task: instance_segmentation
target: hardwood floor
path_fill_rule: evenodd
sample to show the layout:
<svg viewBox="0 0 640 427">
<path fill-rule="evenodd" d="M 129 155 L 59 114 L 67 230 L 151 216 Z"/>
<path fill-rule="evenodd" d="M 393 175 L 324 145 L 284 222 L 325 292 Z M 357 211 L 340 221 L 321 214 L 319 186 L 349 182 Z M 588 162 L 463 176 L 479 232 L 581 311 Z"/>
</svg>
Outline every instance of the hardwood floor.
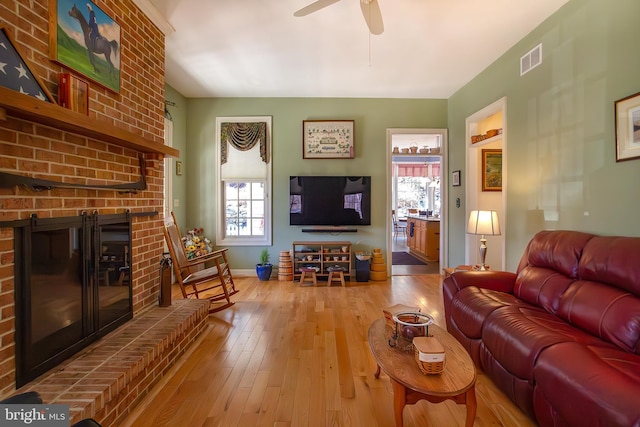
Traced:
<svg viewBox="0 0 640 427">
<path fill-rule="evenodd" d="M 372 321 L 382 316 L 382 309 L 398 303 L 418 307 L 434 316 L 438 324 L 444 326 L 440 275 L 396 276 L 385 282 L 350 282 L 347 287 L 300 287 L 297 283 L 276 281 L 260 282 L 255 278 L 242 278 L 235 280 L 240 292 L 233 299 L 237 302 L 233 307 L 210 316 L 210 327 L 127 418 L 123 426 L 278 426 L 393 426 L 392 386 L 384 372 L 379 379 L 374 379 L 375 363 L 368 348 L 367 331 Z M 478 409 L 474 426 L 536 426 L 523 414 L 479 371 L 476 387 Z M 463 426 L 466 408 L 449 401 L 437 404 L 421 401 L 404 409 L 404 426 Z"/>
</svg>

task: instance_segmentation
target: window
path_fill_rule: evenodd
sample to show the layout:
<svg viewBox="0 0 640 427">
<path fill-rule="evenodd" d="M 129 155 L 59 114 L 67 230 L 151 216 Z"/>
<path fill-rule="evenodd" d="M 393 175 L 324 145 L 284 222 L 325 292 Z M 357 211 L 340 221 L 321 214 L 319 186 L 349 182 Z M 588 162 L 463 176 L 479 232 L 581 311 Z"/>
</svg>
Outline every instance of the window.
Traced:
<svg viewBox="0 0 640 427">
<path fill-rule="evenodd" d="M 220 185 L 217 199 L 216 244 L 228 246 L 251 246 L 271 244 L 271 164 L 270 160 L 271 142 L 271 117 L 217 117 L 216 124 L 217 181 Z"/>
<path fill-rule="evenodd" d="M 265 182 L 225 181 L 225 205 L 226 209 L 225 228 L 225 232 L 226 236 L 259 236 L 261 237 L 265 235 Z"/>
<path fill-rule="evenodd" d="M 427 177 L 405 177 L 397 177 L 397 208 L 399 216 L 406 216 L 409 208 L 432 211 L 434 213 L 439 213 L 441 207 L 439 178 L 434 176 L 431 180 Z"/>
</svg>

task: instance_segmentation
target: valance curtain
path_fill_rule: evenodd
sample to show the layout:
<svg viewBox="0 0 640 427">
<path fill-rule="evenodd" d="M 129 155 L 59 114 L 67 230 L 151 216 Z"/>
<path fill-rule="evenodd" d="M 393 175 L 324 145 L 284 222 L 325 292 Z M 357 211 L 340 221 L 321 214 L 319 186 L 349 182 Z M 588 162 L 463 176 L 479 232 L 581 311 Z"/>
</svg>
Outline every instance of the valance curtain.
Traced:
<svg viewBox="0 0 640 427">
<path fill-rule="evenodd" d="M 268 163 L 267 136 L 267 126 L 266 122 L 239 122 L 235 123 L 222 123 L 221 127 L 220 164 L 226 164 L 228 157 L 228 144 L 240 151 L 246 151 L 251 150 L 259 141 L 260 145 L 260 157 L 264 163 Z"/>
</svg>

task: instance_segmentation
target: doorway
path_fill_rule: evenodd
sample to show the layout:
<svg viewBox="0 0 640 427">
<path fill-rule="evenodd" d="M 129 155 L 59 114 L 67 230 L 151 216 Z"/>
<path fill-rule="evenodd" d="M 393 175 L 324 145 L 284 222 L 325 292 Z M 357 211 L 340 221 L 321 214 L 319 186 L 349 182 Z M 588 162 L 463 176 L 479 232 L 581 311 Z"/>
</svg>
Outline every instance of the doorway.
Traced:
<svg viewBox="0 0 640 427">
<path fill-rule="evenodd" d="M 446 265 L 446 234 L 447 226 L 446 203 L 446 191 L 447 186 L 446 161 L 447 133 L 446 129 L 415 129 L 411 128 L 395 129 L 387 129 L 387 238 L 388 268 L 392 275 L 425 274 L 439 274 L 441 265 Z"/>
</svg>

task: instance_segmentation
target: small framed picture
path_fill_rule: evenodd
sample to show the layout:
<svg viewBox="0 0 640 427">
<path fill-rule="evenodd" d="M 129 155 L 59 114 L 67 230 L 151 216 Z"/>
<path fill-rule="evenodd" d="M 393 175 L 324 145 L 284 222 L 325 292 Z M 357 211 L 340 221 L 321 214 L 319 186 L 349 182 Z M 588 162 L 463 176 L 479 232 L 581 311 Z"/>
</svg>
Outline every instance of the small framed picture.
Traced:
<svg viewBox="0 0 640 427">
<path fill-rule="evenodd" d="M 640 93 L 636 93 L 615 102 L 616 150 L 616 162 L 640 158 Z"/>
<path fill-rule="evenodd" d="M 456 186 L 461 186 L 460 175 L 461 171 L 459 170 L 457 170 L 452 172 L 452 186 L 458 187 Z"/>
<path fill-rule="evenodd" d="M 482 191 L 502 191 L 502 149 L 482 149 Z"/>
<path fill-rule="evenodd" d="M 176 161 L 175 166 L 176 175 L 179 176 L 181 176 L 183 172 L 182 171 L 182 161 Z"/>
<path fill-rule="evenodd" d="M 303 123 L 303 159 L 338 159 L 342 158 L 347 159 L 354 159 L 354 120 L 305 120 Z"/>
</svg>

